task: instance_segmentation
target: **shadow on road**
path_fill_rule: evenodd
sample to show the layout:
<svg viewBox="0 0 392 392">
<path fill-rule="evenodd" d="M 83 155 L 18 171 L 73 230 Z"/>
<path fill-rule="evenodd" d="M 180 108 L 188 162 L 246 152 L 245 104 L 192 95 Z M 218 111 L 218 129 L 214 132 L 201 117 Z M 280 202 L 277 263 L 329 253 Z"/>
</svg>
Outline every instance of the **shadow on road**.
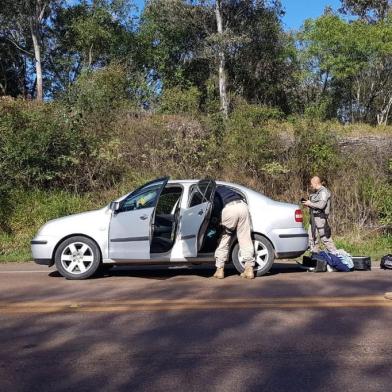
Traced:
<svg viewBox="0 0 392 392">
<path fill-rule="evenodd" d="M 99 273 L 91 278 L 89 279 L 99 279 L 111 277 L 122 277 L 127 276 L 145 279 L 160 280 L 170 279 L 177 276 L 196 276 L 204 278 L 211 278 L 215 271 L 214 266 L 203 265 L 198 266 L 173 267 L 163 266 L 115 266 L 111 268 L 107 268 L 104 272 Z M 307 271 L 300 268 L 297 264 L 289 263 L 275 263 L 271 270 L 266 276 L 287 273 L 302 273 Z M 239 274 L 234 267 L 232 265 L 225 267 L 225 276 L 227 277 L 234 276 Z M 48 275 L 54 278 L 63 278 L 57 271 L 51 271 Z"/>
</svg>

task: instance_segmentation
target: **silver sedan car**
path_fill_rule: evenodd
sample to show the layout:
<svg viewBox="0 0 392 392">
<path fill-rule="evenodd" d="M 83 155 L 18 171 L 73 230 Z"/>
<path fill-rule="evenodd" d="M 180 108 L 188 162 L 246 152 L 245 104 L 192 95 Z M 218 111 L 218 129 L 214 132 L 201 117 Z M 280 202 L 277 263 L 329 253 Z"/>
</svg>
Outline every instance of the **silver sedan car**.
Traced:
<svg viewBox="0 0 392 392">
<path fill-rule="evenodd" d="M 214 263 L 214 252 L 218 244 L 220 233 L 219 217 L 223 206 L 215 192 L 216 186 L 227 186 L 238 194 L 249 207 L 251 218 L 256 261 L 255 272 L 257 276 L 265 275 L 270 269 L 275 259 L 297 257 L 304 253 L 308 246 L 308 236 L 303 226 L 302 210 L 297 205 L 275 201 L 257 192 L 237 184 L 210 180 L 173 180 L 166 177 L 151 181 L 101 209 L 69 216 L 49 221 L 39 231 L 31 242 L 33 257 L 36 263 L 50 266 L 55 265 L 60 274 L 69 279 L 85 279 L 102 269 L 109 266 L 127 264 L 139 264 L 150 265 L 157 264 L 178 265 Z M 231 261 L 239 272 L 244 271 L 244 264 L 239 251 L 238 243 L 234 237 L 231 252 Z"/>
</svg>

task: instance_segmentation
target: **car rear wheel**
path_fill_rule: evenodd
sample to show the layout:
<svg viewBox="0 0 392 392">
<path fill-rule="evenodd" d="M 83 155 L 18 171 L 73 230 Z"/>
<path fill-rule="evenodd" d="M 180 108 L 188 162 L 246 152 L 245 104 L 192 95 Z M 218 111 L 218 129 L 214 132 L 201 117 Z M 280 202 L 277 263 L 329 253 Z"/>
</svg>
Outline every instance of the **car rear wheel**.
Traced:
<svg viewBox="0 0 392 392">
<path fill-rule="evenodd" d="M 269 271 L 273 264 L 274 260 L 274 250 L 270 241 L 266 238 L 258 234 L 252 235 L 255 252 L 255 264 L 254 271 L 256 276 L 263 276 Z M 243 259 L 240 254 L 238 241 L 232 249 L 231 257 L 233 264 L 239 273 L 242 273 L 245 269 L 245 263 Z"/>
<path fill-rule="evenodd" d="M 63 241 L 57 249 L 55 255 L 55 264 L 59 273 L 67 279 L 74 280 L 79 280 L 91 277 L 99 268 L 101 261 L 100 251 L 95 242 L 88 238 L 80 236 L 74 236 Z"/>
</svg>

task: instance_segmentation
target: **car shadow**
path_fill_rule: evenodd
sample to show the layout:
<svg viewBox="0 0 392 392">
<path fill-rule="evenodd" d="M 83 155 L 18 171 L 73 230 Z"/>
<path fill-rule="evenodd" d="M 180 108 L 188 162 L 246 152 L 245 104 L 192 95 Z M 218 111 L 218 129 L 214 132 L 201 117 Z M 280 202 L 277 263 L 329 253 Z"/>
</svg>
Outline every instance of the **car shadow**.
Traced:
<svg viewBox="0 0 392 392">
<path fill-rule="evenodd" d="M 271 276 L 279 274 L 300 273 L 308 272 L 308 271 L 299 265 L 297 264 L 287 262 L 284 262 L 280 263 L 275 263 L 272 267 L 268 274 L 264 275 L 267 276 Z"/>
<path fill-rule="evenodd" d="M 201 278 L 211 278 L 215 271 L 215 267 L 211 265 L 207 265 L 180 266 L 176 267 L 170 266 L 114 266 L 103 271 L 98 272 L 93 276 L 89 278 L 89 280 L 121 277 L 133 277 L 142 279 L 161 280 L 171 279 L 176 277 L 197 276 Z M 275 263 L 269 272 L 265 277 L 279 274 L 308 272 L 298 265 L 291 263 Z M 232 265 L 228 265 L 225 269 L 225 277 L 240 275 Z M 48 276 L 54 278 L 64 278 L 57 270 L 49 272 Z"/>
<path fill-rule="evenodd" d="M 204 265 L 202 266 L 181 266 L 177 267 L 157 266 L 114 266 L 111 268 L 97 273 L 88 279 L 100 279 L 122 277 L 132 277 L 144 279 L 159 280 L 165 280 L 177 277 L 196 276 L 203 278 L 211 278 L 216 270 L 213 266 Z M 228 277 L 239 274 L 233 267 L 229 266 L 225 270 L 225 276 Z M 49 277 L 56 278 L 62 278 L 62 275 L 57 271 L 53 271 L 48 274 Z"/>
</svg>

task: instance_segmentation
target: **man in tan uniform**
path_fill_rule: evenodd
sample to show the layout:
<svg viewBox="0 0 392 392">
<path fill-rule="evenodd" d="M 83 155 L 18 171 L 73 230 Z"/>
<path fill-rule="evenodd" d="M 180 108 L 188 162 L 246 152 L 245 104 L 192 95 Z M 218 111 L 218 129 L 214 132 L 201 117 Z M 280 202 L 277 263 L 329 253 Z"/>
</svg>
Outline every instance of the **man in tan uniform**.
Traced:
<svg viewBox="0 0 392 392">
<path fill-rule="evenodd" d="M 213 277 L 220 279 L 224 279 L 224 265 L 228 262 L 231 242 L 236 231 L 240 249 L 240 253 L 245 262 L 245 270 L 241 275 L 242 278 L 254 279 L 254 249 L 251 237 L 251 226 L 249 210 L 247 205 L 236 192 L 232 191 L 229 187 L 219 185 L 216 189 L 216 193 L 223 205 L 221 220 L 223 231 L 218 247 L 215 252 L 216 266 L 216 271 Z"/>
<path fill-rule="evenodd" d="M 323 186 L 319 177 L 315 176 L 310 181 L 313 192 L 310 196 L 309 200 L 303 201 L 303 204 L 310 208 L 311 224 L 309 228 L 309 247 L 311 252 L 319 252 L 319 243 L 318 236 L 321 240 L 328 252 L 335 254 L 337 250 L 335 245 L 331 237 L 331 230 L 328 221 L 331 205 L 331 192 L 324 186 Z"/>
</svg>

